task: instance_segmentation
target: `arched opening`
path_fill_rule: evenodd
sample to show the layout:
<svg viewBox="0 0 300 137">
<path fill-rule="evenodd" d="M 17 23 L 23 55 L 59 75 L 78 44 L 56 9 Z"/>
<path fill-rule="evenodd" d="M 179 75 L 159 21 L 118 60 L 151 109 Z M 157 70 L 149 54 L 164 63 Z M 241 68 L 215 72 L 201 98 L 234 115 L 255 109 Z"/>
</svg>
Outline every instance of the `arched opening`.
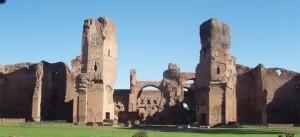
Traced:
<svg viewBox="0 0 300 137">
<path fill-rule="evenodd" d="M 97 72 L 98 67 L 97 66 L 96 62 L 95 61 L 94 67 L 94 71 Z"/>
<path fill-rule="evenodd" d="M 276 69 L 275 71 L 277 76 L 281 76 L 283 73 L 284 72 L 280 69 Z"/>
<path fill-rule="evenodd" d="M 196 106 L 195 99 L 195 92 L 193 90 L 193 85 L 195 81 L 194 79 L 189 79 L 187 80 L 186 80 L 184 85 L 185 85 L 183 89 L 184 93 L 184 101 L 191 109 L 195 109 L 195 104 Z"/>
<path fill-rule="evenodd" d="M 195 81 L 194 79 L 190 79 L 186 81 L 185 82 L 185 87 L 183 88 L 184 94 L 183 107 L 182 105 L 183 109 L 183 113 L 185 122 L 189 124 L 195 122 L 196 120 L 196 108 L 195 91 L 193 89 L 193 85 Z"/>
<path fill-rule="evenodd" d="M 195 92 L 190 88 L 185 88 L 187 87 L 183 88 L 184 94 L 184 99 L 182 103 L 183 112 L 184 116 L 184 119 L 186 123 L 191 123 L 195 121 L 196 121 L 196 107 L 195 96 Z"/>
<path fill-rule="evenodd" d="M 108 119 L 106 120 L 110 119 L 110 112 L 106 112 L 105 115 L 105 119 Z"/>
<path fill-rule="evenodd" d="M 137 99 L 137 111 L 140 117 L 140 121 L 143 122 L 151 123 L 155 123 L 160 121 L 159 115 L 158 113 L 163 110 L 161 109 L 163 105 L 162 98 L 163 98 L 161 90 L 157 87 L 152 85 L 148 85 L 141 88 L 141 89 L 138 94 Z"/>
<path fill-rule="evenodd" d="M 141 89 L 144 90 L 148 91 L 149 89 L 149 91 L 152 90 L 150 91 L 155 90 L 160 90 L 156 87 L 152 86 L 147 86 Z"/>
<path fill-rule="evenodd" d="M 195 80 L 194 82 L 194 79 L 190 79 L 184 82 L 187 84 L 194 84 Z"/>
<path fill-rule="evenodd" d="M 220 74 L 220 67 L 217 67 L 217 74 Z"/>
<path fill-rule="evenodd" d="M 195 92 L 193 91 L 189 88 L 183 88 L 184 94 L 184 101 L 183 102 L 187 104 L 189 107 L 189 108 L 194 109 L 195 105 Z"/>
<path fill-rule="evenodd" d="M 195 80 L 193 79 L 190 79 L 186 80 L 184 84 L 184 88 L 188 88 L 192 87 L 192 86 L 195 82 Z M 186 90 L 188 89 L 183 89 Z"/>
<path fill-rule="evenodd" d="M 108 56 L 111 56 L 111 51 L 112 50 L 108 49 Z"/>
</svg>

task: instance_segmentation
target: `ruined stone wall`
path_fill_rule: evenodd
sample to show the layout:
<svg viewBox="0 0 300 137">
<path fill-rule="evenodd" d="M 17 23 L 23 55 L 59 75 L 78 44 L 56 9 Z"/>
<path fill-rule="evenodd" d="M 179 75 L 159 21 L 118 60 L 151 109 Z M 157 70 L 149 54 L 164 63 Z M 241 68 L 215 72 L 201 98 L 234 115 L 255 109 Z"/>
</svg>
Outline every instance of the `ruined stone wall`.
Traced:
<svg viewBox="0 0 300 137">
<path fill-rule="evenodd" d="M 77 96 L 74 100 L 76 102 L 73 107 L 75 109 L 73 119 L 78 122 L 93 122 L 91 123 L 102 122 L 106 119 L 114 119 L 114 108 L 113 93 L 116 76 L 117 48 L 117 44 L 115 36 L 115 27 L 112 21 L 105 17 L 101 17 L 97 19 L 88 19 L 84 21 L 83 31 L 82 38 L 82 52 L 81 59 L 78 58 L 72 61 L 72 66 L 74 66 L 74 73 L 81 71 L 76 77 L 76 88 Z M 78 68 L 81 66 L 81 69 Z"/>
<path fill-rule="evenodd" d="M 113 90 L 116 79 L 117 55 L 117 44 L 115 36 L 115 27 L 112 21 L 104 17 L 96 19 L 89 19 L 84 21 L 82 40 L 82 54 L 72 61 L 72 71 L 63 63 L 53 63 L 41 62 L 36 64 L 28 63 L 0 66 L 0 118 L 23 118 L 34 121 L 47 120 L 61 120 L 86 123 L 87 122 L 97 123 L 106 120 L 118 120 L 124 122 L 129 120 L 161 124 L 175 124 L 188 123 L 193 118 L 186 113 L 196 111 L 197 120 L 200 124 L 212 126 L 236 121 L 242 124 L 292 123 L 300 124 L 300 74 L 281 68 L 264 68 L 261 64 L 254 68 L 235 64 L 235 59 L 230 52 L 230 36 L 229 27 L 215 19 L 211 19 L 203 23 L 200 28 L 201 45 L 200 62 L 196 69 L 196 74 L 183 72 L 174 64 L 169 64 L 168 69 L 164 71 L 162 81 L 138 81 L 135 70 L 130 71 L 130 89 L 122 90 Z M 193 107 L 188 111 L 183 107 L 183 102 Z M 158 90 L 142 90 L 146 87 L 156 87 Z M 186 80 L 195 80 L 195 83 L 187 84 Z M 189 92 L 183 92 L 184 87 Z"/>
<path fill-rule="evenodd" d="M 77 95 L 78 97 L 78 93 L 76 93 L 76 79 L 77 73 L 72 72 L 69 68 L 66 67 L 65 69 L 66 71 L 66 83 L 65 96 L 65 100 L 63 101 L 68 102 L 73 101 L 74 97 L 75 99 Z"/>
<path fill-rule="evenodd" d="M 142 122 L 143 121 L 147 121 L 156 122 L 160 121 L 159 117 L 157 116 L 159 112 L 161 112 L 163 107 L 162 92 L 158 90 L 143 90 L 138 97 L 137 102 L 137 111 L 139 114 Z"/>
<path fill-rule="evenodd" d="M 136 70 L 132 69 L 130 71 L 130 91 L 129 100 L 129 104 L 128 109 L 129 107 L 129 112 L 137 112 L 138 106 L 137 102 L 138 98 L 140 95 L 142 91 L 145 87 L 154 87 L 160 90 L 161 88 L 161 81 L 138 81 L 137 78 Z M 165 102 L 165 98 L 164 101 L 162 102 Z"/>
<path fill-rule="evenodd" d="M 138 117 L 141 122 L 155 123 L 164 124 L 177 124 L 184 123 L 187 121 L 185 116 L 185 112 L 183 107 L 183 103 L 185 98 L 185 94 L 183 90 L 184 87 L 192 90 L 192 83 L 186 85 L 186 81 L 196 78 L 194 73 L 180 72 L 180 69 L 174 64 L 170 63 L 167 70 L 163 74 L 163 81 L 138 81 L 137 78 L 136 71 L 131 69 L 130 74 L 130 85 L 131 83 L 129 102 L 129 112 L 137 113 Z M 154 87 L 159 90 L 154 91 L 150 91 L 142 90 L 146 87 Z M 190 96 L 194 96 L 193 93 L 195 92 L 190 92 Z M 188 102 L 190 104 L 196 104 L 192 101 Z M 178 115 L 173 115 L 176 113 Z"/>
<path fill-rule="evenodd" d="M 299 91 L 297 87 L 299 73 L 293 72 L 285 69 L 277 68 L 265 68 L 261 65 L 259 65 L 253 69 L 239 65 L 237 67 L 238 75 L 237 77 L 238 81 L 236 86 L 237 94 L 237 104 L 238 122 L 242 124 L 256 124 L 279 123 L 299 123 Z"/>
<path fill-rule="evenodd" d="M 67 67 L 64 63 L 60 63 L 50 64 L 46 62 L 42 62 L 37 64 L 25 63 L 18 64 L 12 65 L 6 65 L 5 70 L 0 79 L 0 98 L 1 96 L 0 105 L 0 117 L 9 118 L 24 118 L 27 120 L 39 121 L 42 120 L 61 120 L 72 121 L 72 102 L 69 96 L 69 103 L 65 103 L 66 97 L 66 84 L 67 80 L 66 76 L 69 72 Z"/>
<path fill-rule="evenodd" d="M 31 120 L 32 108 L 32 98 L 34 90 L 36 78 L 35 80 L 35 66 L 30 63 L 19 63 L 21 64 L 11 65 L 6 65 L 5 68 L 4 75 L 2 75 L 2 90 L 0 90 L 0 94 L 1 98 L 0 103 L 0 117 L 5 118 L 24 118 L 27 120 Z"/>
<path fill-rule="evenodd" d="M 180 74 L 181 76 L 180 68 L 177 67 L 176 64 L 169 63 L 168 68 L 163 74 L 162 86 L 161 88 L 163 92 L 163 95 L 166 100 L 166 104 L 165 108 L 171 107 L 174 106 L 180 102 L 182 102 L 184 98 L 183 87 L 183 86 L 180 80 Z"/>
<path fill-rule="evenodd" d="M 81 66 L 82 62 L 82 56 L 76 56 L 76 58 L 71 61 L 71 72 L 76 75 L 77 74 L 81 73 L 82 65 Z"/>
<path fill-rule="evenodd" d="M 237 121 L 242 124 L 253 124 L 262 123 L 261 114 L 261 110 L 256 108 L 257 96 L 257 92 L 256 92 L 258 80 L 261 76 L 258 72 L 253 69 L 241 65 L 237 65 L 237 74 L 238 72 L 237 79 L 236 91 L 237 97 Z"/>
<path fill-rule="evenodd" d="M 44 71 L 43 82 L 42 93 L 41 114 L 41 120 L 63 120 L 72 121 L 72 105 L 73 107 L 72 101 L 66 102 L 65 101 L 65 100 L 67 96 L 66 92 L 67 84 L 67 80 L 68 70 L 67 66 L 63 63 L 59 62 L 59 63 L 50 64 L 46 62 L 43 62 L 44 68 L 43 73 Z"/>
<path fill-rule="evenodd" d="M 268 123 L 292 123 L 299 124 L 300 118 L 300 114 L 299 103 L 300 93 L 298 88 L 297 90 L 297 84 L 300 80 L 296 77 L 299 76 L 299 73 L 293 72 L 285 69 L 279 68 L 270 68 L 268 69 L 264 69 L 263 80 L 263 85 L 264 89 L 262 93 L 262 97 L 266 97 L 265 101 L 267 112 L 267 119 Z"/>
<path fill-rule="evenodd" d="M 121 115 L 120 117 L 119 113 L 122 112 L 120 113 L 128 112 L 129 97 L 130 91 L 129 89 L 116 89 L 115 88 L 113 97 L 114 103 L 114 119 L 117 119 L 121 121 L 125 121 L 125 120 L 123 117 L 123 120 Z M 125 117 L 126 119 L 126 116 L 123 116 L 124 117 Z"/>
<path fill-rule="evenodd" d="M 196 105 L 195 94 L 196 96 L 195 90 L 191 89 L 186 90 L 188 91 L 184 91 L 184 101 L 183 102 L 187 104 L 189 108 L 189 109 L 194 110 L 196 109 Z"/>
<path fill-rule="evenodd" d="M 209 19 L 209 20 L 200 25 L 201 48 L 200 55 L 200 62 L 196 69 L 196 87 L 198 91 L 197 97 L 199 101 L 197 104 L 197 120 L 203 125 L 207 125 L 212 126 L 220 124 L 224 124 L 236 121 L 236 93 L 235 89 L 236 83 L 236 69 L 235 58 L 231 56 L 230 49 L 230 32 L 229 27 L 225 24 L 220 22 L 216 19 Z"/>
<path fill-rule="evenodd" d="M 32 99 L 32 117 L 33 121 L 37 121 L 37 122 L 41 120 L 41 111 L 42 91 L 43 77 L 44 75 L 43 66 L 44 68 L 43 63 L 39 63 L 35 65 L 35 84 L 34 91 Z"/>
<path fill-rule="evenodd" d="M 163 96 L 163 102 L 165 99 L 163 110 L 160 111 L 159 115 L 159 119 L 161 123 L 168 124 L 182 124 L 187 122 L 186 120 L 187 116 L 185 116 L 185 111 L 183 107 L 183 102 L 185 101 L 186 97 L 183 89 L 185 86 L 185 82 L 191 78 L 191 76 L 187 75 L 186 76 L 183 74 L 189 74 L 181 72 L 179 66 L 178 68 L 176 64 L 169 63 L 168 68 L 168 69 L 164 71 L 161 89 Z M 191 105 L 194 102 L 190 102 Z M 176 114 L 178 115 L 173 115 Z"/>
</svg>

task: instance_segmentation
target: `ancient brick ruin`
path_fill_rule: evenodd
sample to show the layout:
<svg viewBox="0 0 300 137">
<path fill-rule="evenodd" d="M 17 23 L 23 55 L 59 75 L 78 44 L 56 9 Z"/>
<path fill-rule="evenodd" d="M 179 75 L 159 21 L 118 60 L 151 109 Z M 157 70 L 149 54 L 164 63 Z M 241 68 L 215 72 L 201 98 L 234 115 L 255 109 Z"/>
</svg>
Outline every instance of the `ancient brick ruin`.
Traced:
<svg viewBox="0 0 300 137">
<path fill-rule="evenodd" d="M 117 49 L 117 45 L 115 35 L 115 27 L 113 23 L 109 19 L 105 18 L 100 18 L 98 19 L 85 20 L 83 29 L 82 44 L 82 52 L 80 64 L 78 68 L 82 67 L 81 68 L 81 72 L 77 75 L 75 80 L 76 86 L 75 94 L 73 97 L 73 122 L 85 123 L 86 122 L 101 122 L 106 119 L 114 119 L 113 115 L 114 113 L 113 91 L 116 78 L 116 69 Z"/>
<path fill-rule="evenodd" d="M 235 90 L 236 82 L 236 65 L 235 58 L 231 56 L 230 51 L 230 36 L 229 27 L 225 24 L 221 23 L 215 19 L 211 19 L 201 24 L 200 29 L 201 44 L 202 46 L 201 51 L 200 62 L 196 69 L 196 81 L 195 81 L 197 93 L 197 97 L 199 97 L 197 104 L 197 119 L 203 123 L 200 124 L 207 125 L 215 125 L 221 123 L 227 123 L 237 121 L 236 117 L 237 113 L 236 88 Z"/>
<path fill-rule="evenodd" d="M 117 44 L 115 34 L 115 26 L 111 20 L 101 17 L 97 19 L 89 19 L 84 21 L 82 40 L 82 54 L 74 59 L 70 68 L 65 64 L 60 62 L 51 64 L 44 61 L 37 63 L 24 63 L 0 66 L 0 118 L 19 118 L 37 122 L 42 121 L 63 120 L 68 122 L 97 124 L 114 123 L 138 124 L 142 123 L 169 124 L 186 124 L 197 123 L 201 125 L 213 126 L 235 122 L 242 124 L 253 124 L 286 123 L 300 124 L 300 74 L 281 68 L 264 68 L 262 64 L 252 68 L 237 64 L 235 58 L 231 55 L 230 32 L 229 27 L 215 19 L 209 19 L 200 26 L 201 49 L 200 54 L 200 61 L 194 72 L 182 72 L 177 65 L 170 63 L 163 73 L 163 79 L 159 81 L 138 81 L 137 72 L 133 68 L 130 72 L 130 89 L 114 89 L 116 77 L 117 57 Z M 153 87 L 157 90 L 145 90 L 147 87 Z"/>
</svg>

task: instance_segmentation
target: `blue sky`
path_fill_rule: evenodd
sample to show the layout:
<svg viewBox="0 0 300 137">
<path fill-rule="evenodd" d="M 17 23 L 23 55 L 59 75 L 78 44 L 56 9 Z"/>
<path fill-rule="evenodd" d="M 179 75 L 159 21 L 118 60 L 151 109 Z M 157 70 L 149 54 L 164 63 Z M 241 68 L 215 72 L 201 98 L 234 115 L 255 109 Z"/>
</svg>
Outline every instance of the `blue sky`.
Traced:
<svg viewBox="0 0 300 137">
<path fill-rule="evenodd" d="M 129 72 L 130 68 L 136 68 L 139 80 L 161 80 L 163 71 L 167 69 L 168 62 L 176 63 L 180 67 L 182 71 L 195 71 L 195 68 L 199 61 L 200 42 L 199 37 L 199 24 L 214 16 L 231 27 L 231 39 L 232 53 L 237 59 L 237 63 L 253 67 L 262 62 L 266 67 L 281 67 L 300 72 L 300 0 L 230 0 L 226 1 L 218 0 L 123 0 L 51 0 L 47 1 L 37 0 L 7 0 L 6 5 L 0 5 L 0 64 L 12 64 L 25 61 L 36 62 L 43 60 L 54 62 L 62 61 L 69 64 L 71 59 L 80 54 L 81 48 L 81 39 L 83 20 L 87 18 L 96 18 L 100 16 L 106 16 L 113 20 L 117 27 L 117 38 L 119 47 L 118 72 L 116 88 L 129 88 Z"/>
</svg>

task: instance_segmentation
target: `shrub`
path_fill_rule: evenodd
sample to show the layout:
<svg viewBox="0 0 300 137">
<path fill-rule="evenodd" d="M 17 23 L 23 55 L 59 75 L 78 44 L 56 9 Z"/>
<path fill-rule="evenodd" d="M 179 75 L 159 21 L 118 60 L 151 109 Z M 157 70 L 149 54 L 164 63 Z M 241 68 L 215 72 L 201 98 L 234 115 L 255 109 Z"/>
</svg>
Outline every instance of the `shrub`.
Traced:
<svg viewBox="0 0 300 137">
<path fill-rule="evenodd" d="M 135 133 L 132 137 L 148 137 L 147 132 L 143 131 L 139 131 Z"/>
<path fill-rule="evenodd" d="M 294 137 L 294 133 L 286 133 L 285 136 L 288 137 Z"/>
</svg>

